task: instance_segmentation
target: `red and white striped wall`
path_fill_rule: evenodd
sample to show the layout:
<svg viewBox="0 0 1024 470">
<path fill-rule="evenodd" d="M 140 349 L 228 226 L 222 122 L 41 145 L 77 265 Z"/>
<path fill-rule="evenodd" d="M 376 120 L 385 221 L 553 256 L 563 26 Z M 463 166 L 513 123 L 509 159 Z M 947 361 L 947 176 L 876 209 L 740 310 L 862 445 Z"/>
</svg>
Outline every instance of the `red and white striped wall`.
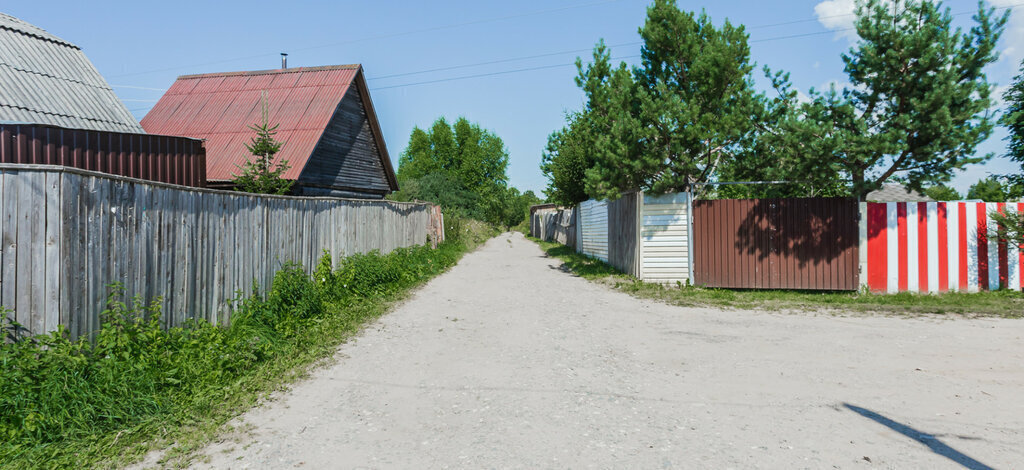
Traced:
<svg viewBox="0 0 1024 470">
<path fill-rule="evenodd" d="M 996 290 L 1001 288 L 1024 289 L 1024 248 L 988 236 L 997 226 L 988 214 L 995 211 L 1010 213 L 1024 210 L 1024 203 L 928 202 L 897 202 L 893 203 L 861 203 L 861 282 L 874 292 L 928 292 Z"/>
</svg>

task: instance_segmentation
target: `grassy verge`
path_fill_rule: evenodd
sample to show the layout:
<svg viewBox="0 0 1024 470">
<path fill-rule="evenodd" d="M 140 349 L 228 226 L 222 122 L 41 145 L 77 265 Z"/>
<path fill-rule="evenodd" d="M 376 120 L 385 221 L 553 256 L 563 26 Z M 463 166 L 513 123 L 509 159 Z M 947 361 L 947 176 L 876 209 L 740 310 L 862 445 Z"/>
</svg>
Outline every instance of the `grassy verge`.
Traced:
<svg viewBox="0 0 1024 470">
<path fill-rule="evenodd" d="M 425 247 L 403 249 L 384 255 L 374 253 L 346 258 L 335 272 L 327 254 L 310 277 L 299 265 L 284 266 L 266 293 L 239 300 L 233 311 L 231 327 L 217 327 L 201 321 L 165 332 L 159 328 L 159 303 L 144 306 L 139 299 L 123 299 L 115 288 L 103 317 L 105 323 L 92 341 L 70 341 L 62 331 L 0 345 L 0 468 L 118 467 L 137 461 L 153 449 L 166 449 L 160 467 L 185 466 L 197 451 L 226 430 L 229 421 L 263 398 L 306 374 L 311 366 L 332 356 L 338 345 L 407 296 L 411 290 L 454 265 L 460 258 L 497 232 L 476 222 L 452 220 L 444 242 L 436 251 Z M 16 332 L 12 325 L 0 325 L 8 335 Z"/>
<path fill-rule="evenodd" d="M 757 309 L 775 311 L 840 312 L 856 312 L 882 314 L 956 314 L 968 316 L 991 316 L 1011 318 L 1024 318 L 1024 293 L 1005 290 L 979 293 L 949 293 L 938 295 L 903 293 L 892 295 L 879 295 L 856 292 L 838 292 L 718 289 L 688 286 L 682 287 L 670 287 L 638 281 L 621 273 L 611 266 L 598 260 L 586 257 L 561 244 L 541 241 L 531 237 L 550 256 L 560 259 L 568 270 L 586 279 L 605 283 L 637 297 L 653 299 L 680 306 L 717 307 L 743 309 Z"/>
</svg>

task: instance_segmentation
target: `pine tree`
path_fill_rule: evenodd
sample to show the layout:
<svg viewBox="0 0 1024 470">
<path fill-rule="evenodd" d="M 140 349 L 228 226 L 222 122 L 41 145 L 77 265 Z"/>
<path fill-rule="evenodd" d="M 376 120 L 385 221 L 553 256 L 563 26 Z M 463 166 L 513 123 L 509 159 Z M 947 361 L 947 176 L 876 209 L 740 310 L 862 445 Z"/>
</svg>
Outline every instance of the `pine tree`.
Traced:
<svg viewBox="0 0 1024 470">
<path fill-rule="evenodd" d="M 585 191 L 591 198 L 614 199 L 623 191 L 638 189 L 654 194 L 691 190 L 695 184 L 710 181 L 721 164 L 738 156 L 755 129 L 754 120 L 761 102 L 754 91 L 750 73 L 752 66 L 745 28 L 725 22 L 717 28 L 707 15 L 680 11 L 674 0 L 656 0 L 648 9 L 645 24 L 638 30 L 644 41 L 640 66 L 629 68 L 624 62 L 612 68 L 608 50 L 602 41 L 595 47 L 592 62 L 585 66 L 577 59 L 578 76 L 576 82 L 587 97 L 586 110 L 575 115 L 569 129 L 576 133 L 573 143 L 590 149 L 592 162 L 573 162 L 590 164 L 585 173 Z M 560 147 L 548 149 L 550 170 L 557 169 L 551 163 L 562 154 L 571 155 Z M 566 185 L 555 189 L 571 194 L 576 192 Z"/>
<path fill-rule="evenodd" d="M 240 175 L 233 174 L 234 178 L 233 182 L 237 191 L 253 193 L 284 195 L 289 192 L 294 182 L 281 177 L 290 167 L 286 160 L 280 160 L 275 165 L 274 158 L 284 144 L 274 139 L 279 125 L 269 125 L 269 104 L 265 91 L 261 100 L 261 123 L 249 126 L 257 134 L 246 147 L 253 158 L 246 157 L 246 164 L 237 167 L 242 171 Z"/>
<path fill-rule="evenodd" d="M 1010 87 L 1003 96 L 1007 106 L 999 123 L 1006 127 L 1009 133 L 1006 139 L 1008 143 L 1008 155 L 1010 159 L 1020 164 L 1020 174 L 1009 176 L 1024 184 L 1024 62 L 1022 62 L 1019 74 L 1014 78 Z"/>
<path fill-rule="evenodd" d="M 822 92 L 811 90 L 811 102 L 799 106 L 799 112 L 781 126 L 776 143 L 787 157 L 798 161 L 794 166 L 803 170 L 799 178 L 835 180 L 839 176 L 851 181 L 852 193 L 860 199 L 892 177 L 899 176 L 913 189 L 948 181 L 956 169 L 985 160 L 991 156 L 975 156 L 976 146 L 990 135 L 993 127 L 989 111 L 991 86 L 982 70 L 997 59 L 995 45 L 1005 27 L 1008 13 L 996 18 L 993 9 L 981 5 L 974 17 L 975 25 L 967 32 L 952 26 L 952 13 L 939 2 L 910 0 L 858 2 L 856 29 L 861 40 L 842 58 L 851 86 Z"/>
<path fill-rule="evenodd" d="M 568 126 L 549 135 L 547 146 L 542 156 L 541 170 L 549 181 L 545 193 L 550 202 L 566 206 L 573 206 L 588 199 L 584 183 L 586 171 L 593 166 L 593 160 L 591 156 L 592 148 L 587 139 L 589 133 L 583 128 L 587 123 L 587 118 L 577 115 L 570 115 Z"/>
<path fill-rule="evenodd" d="M 1022 62 L 1020 72 L 1014 79 L 1010 87 L 1003 95 L 1008 106 L 999 122 L 1008 129 L 1008 155 L 1010 159 L 1020 164 L 1020 174 L 1006 176 L 1020 192 L 1024 192 L 1024 64 Z M 1018 212 L 1014 214 L 993 214 L 993 218 L 999 224 L 1005 228 L 1004 238 L 1016 240 L 1018 244 L 1024 244 L 1024 213 Z"/>
</svg>

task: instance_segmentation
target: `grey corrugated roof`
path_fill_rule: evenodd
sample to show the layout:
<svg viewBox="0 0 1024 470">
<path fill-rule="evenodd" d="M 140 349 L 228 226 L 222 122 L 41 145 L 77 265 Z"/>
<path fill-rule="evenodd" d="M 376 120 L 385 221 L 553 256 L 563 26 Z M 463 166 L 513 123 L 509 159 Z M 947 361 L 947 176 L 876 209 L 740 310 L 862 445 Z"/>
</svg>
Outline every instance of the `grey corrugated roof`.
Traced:
<svg viewBox="0 0 1024 470">
<path fill-rule="evenodd" d="M 879 189 L 868 193 L 866 200 L 870 202 L 931 202 L 935 200 L 923 194 L 907 188 L 900 184 L 886 183 Z"/>
<path fill-rule="evenodd" d="M 48 124 L 71 128 L 144 133 L 143 129 L 80 49 L 76 46 L 35 26 L 0 12 L 0 121 L 11 121 Z"/>
</svg>

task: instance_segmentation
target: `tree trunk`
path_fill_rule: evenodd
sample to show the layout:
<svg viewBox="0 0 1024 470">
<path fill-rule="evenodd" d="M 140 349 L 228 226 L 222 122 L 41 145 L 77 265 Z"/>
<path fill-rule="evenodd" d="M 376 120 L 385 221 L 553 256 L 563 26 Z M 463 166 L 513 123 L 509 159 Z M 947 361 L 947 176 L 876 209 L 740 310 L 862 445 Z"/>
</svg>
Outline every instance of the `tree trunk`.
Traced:
<svg viewBox="0 0 1024 470">
<path fill-rule="evenodd" d="M 858 169 L 851 173 L 851 187 L 853 191 L 853 194 L 859 202 L 864 202 L 869 191 L 867 191 L 864 185 L 865 178 L 863 170 Z"/>
</svg>

